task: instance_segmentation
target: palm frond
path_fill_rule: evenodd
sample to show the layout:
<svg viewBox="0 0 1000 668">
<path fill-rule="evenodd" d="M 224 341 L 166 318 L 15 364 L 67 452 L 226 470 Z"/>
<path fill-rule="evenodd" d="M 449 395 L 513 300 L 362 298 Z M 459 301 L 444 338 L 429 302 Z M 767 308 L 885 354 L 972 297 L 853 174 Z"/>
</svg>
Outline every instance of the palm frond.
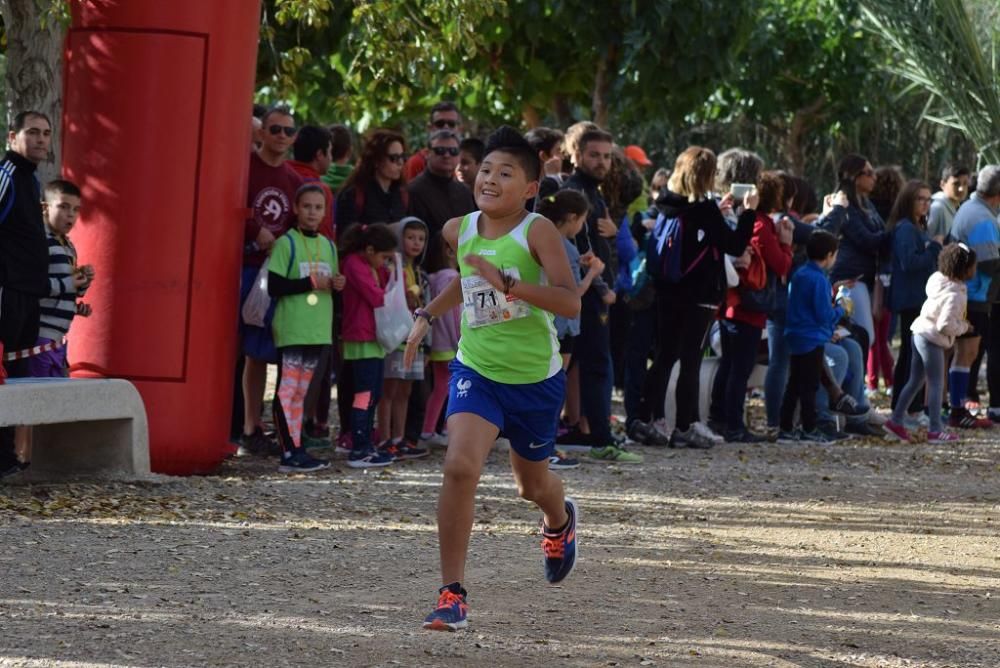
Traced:
<svg viewBox="0 0 1000 668">
<path fill-rule="evenodd" d="M 933 107 L 944 111 L 936 113 L 930 104 L 924 110 L 924 120 L 960 130 L 979 148 L 979 162 L 1000 163 L 1000 94 L 1000 29 L 995 21 L 985 20 L 989 14 L 978 7 L 975 18 L 970 11 L 969 0 L 861 0 L 867 29 L 885 40 L 899 58 L 890 68 L 897 74 L 927 92 L 935 103 Z"/>
</svg>

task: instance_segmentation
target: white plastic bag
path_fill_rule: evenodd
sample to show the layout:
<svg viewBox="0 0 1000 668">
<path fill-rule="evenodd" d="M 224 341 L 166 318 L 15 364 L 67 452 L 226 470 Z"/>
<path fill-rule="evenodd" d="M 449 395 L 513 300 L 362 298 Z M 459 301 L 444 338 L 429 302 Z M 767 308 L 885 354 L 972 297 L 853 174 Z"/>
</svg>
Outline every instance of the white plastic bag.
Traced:
<svg viewBox="0 0 1000 668">
<path fill-rule="evenodd" d="M 407 338 L 413 324 L 413 319 L 407 305 L 401 255 L 397 252 L 395 256 L 395 271 L 386 288 L 383 306 L 374 310 L 377 340 L 386 352 L 391 352 L 397 349 Z"/>
<path fill-rule="evenodd" d="M 736 269 L 733 263 L 733 257 L 729 255 L 724 255 L 724 266 L 727 284 L 728 287 L 733 288 L 738 286 L 740 282 L 740 279 Z"/>
<path fill-rule="evenodd" d="M 265 318 L 271 302 L 268 292 L 268 265 L 266 261 L 261 268 L 249 293 L 242 307 L 241 314 L 244 322 L 249 325 L 260 327 L 265 327 Z"/>
</svg>

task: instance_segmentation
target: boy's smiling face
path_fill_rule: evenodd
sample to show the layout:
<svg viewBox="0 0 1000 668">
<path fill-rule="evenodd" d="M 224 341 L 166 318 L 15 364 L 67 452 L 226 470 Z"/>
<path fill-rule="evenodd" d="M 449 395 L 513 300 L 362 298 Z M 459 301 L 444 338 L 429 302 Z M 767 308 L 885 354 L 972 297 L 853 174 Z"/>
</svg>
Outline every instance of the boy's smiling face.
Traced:
<svg viewBox="0 0 1000 668">
<path fill-rule="evenodd" d="M 476 178 L 475 195 L 477 206 L 488 215 L 497 216 L 508 214 L 523 208 L 525 201 L 533 197 L 537 192 L 537 181 L 529 182 L 525 171 L 515 155 L 501 150 L 492 152 L 484 158 Z"/>
<path fill-rule="evenodd" d="M 60 236 L 67 236 L 76 221 L 81 207 L 81 200 L 78 196 L 61 193 L 54 193 L 47 196 L 43 204 L 43 211 L 46 223 L 53 232 Z"/>
</svg>

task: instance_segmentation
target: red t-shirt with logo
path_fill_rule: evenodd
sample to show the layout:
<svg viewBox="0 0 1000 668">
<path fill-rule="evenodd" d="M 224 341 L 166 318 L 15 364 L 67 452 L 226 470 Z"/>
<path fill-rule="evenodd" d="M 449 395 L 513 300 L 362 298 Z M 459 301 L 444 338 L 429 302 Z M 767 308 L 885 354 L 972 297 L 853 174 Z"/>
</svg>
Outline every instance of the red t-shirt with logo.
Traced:
<svg viewBox="0 0 1000 668">
<path fill-rule="evenodd" d="M 250 159 L 247 205 L 252 214 L 245 224 L 244 252 L 243 265 L 250 267 L 261 267 L 267 259 L 267 253 L 256 249 L 251 245 L 256 239 L 262 227 L 270 231 L 276 240 L 286 233 L 294 219 L 293 206 L 295 192 L 304 183 L 300 176 L 284 162 L 276 167 L 269 165 L 253 152 Z"/>
</svg>

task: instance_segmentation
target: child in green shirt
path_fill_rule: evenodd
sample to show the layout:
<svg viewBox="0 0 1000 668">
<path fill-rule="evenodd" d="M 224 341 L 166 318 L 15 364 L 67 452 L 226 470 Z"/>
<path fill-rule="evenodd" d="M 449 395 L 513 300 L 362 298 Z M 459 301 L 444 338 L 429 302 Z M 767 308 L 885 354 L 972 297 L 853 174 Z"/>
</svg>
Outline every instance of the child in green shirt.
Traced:
<svg viewBox="0 0 1000 668">
<path fill-rule="evenodd" d="M 268 262 L 268 292 L 277 302 L 272 326 L 275 343 L 280 355 L 279 372 L 273 406 L 273 412 L 282 451 L 279 472 L 311 472 L 327 468 L 329 463 L 309 456 L 302 444 L 303 411 L 305 396 L 325 348 L 332 345 L 333 301 L 331 291 L 344 289 L 345 279 L 340 273 L 337 251 L 332 242 L 317 233 L 325 214 L 326 200 L 322 188 L 314 183 L 301 186 L 296 193 L 294 208 L 298 223 L 276 242 Z"/>
</svg>

